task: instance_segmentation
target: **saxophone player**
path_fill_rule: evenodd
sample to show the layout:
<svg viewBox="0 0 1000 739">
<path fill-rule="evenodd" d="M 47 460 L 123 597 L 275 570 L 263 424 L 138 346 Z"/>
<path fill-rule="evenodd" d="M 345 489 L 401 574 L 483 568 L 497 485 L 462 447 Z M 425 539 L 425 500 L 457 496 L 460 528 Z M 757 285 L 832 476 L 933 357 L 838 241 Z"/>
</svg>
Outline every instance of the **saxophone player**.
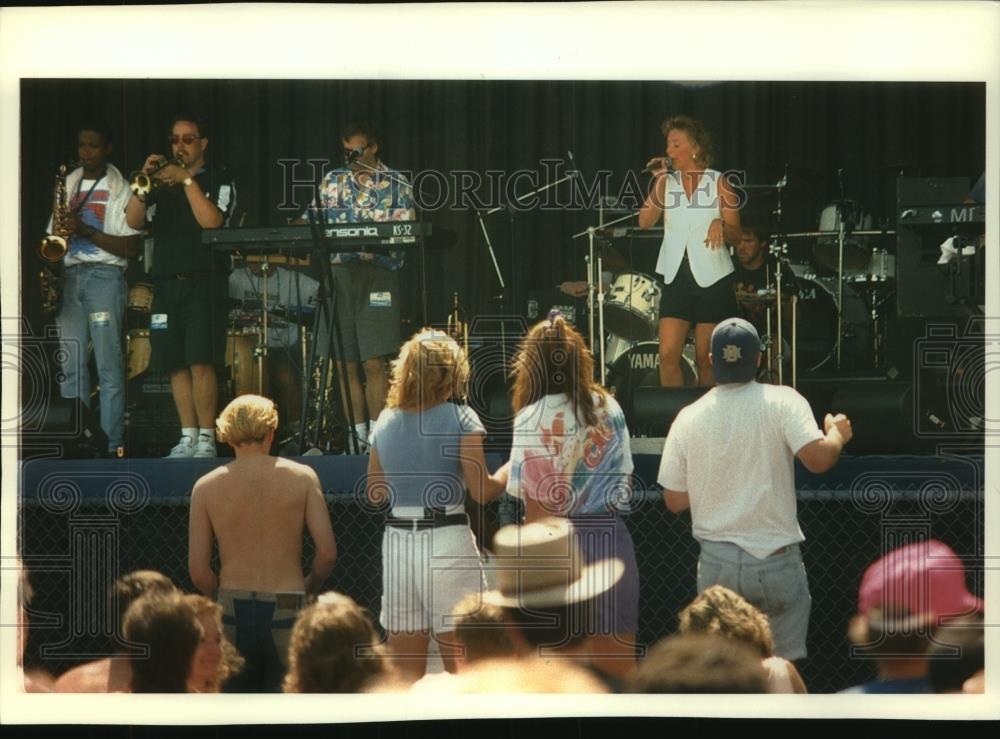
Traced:
<svg viewBox="0 0 1000 739">
<path fill-rule="evenodd" d="M 124 274 L 128 258 L 137 254 L 140 233 L 128 225 L 125 216 L 125 206 L 129 197 L 128 183 L 117 168 L 108 161 L 112 148 L 110 129 L 106 124 L 88 122 L 77 129 L 77 153 L 81 165 L 65 177 L 66 200 L 64 208 L 58 207 L 47 225 L 47 233 L 62 236 L 67 242 L 61 288 L 62 300 L 56 319 L 63 351 L 58 356 L 61 371 L 60 394 L 65 398 L 76 398 L 89 407 L 91 392 L 88 347 L 92 343 L 100 388 L 100 424 L 108 439 L 108 452 L 115 453 L 123 444 L 125 395 L 122 342 L 123 320 L 126 301 L 126 284 Z"/>
</svg>

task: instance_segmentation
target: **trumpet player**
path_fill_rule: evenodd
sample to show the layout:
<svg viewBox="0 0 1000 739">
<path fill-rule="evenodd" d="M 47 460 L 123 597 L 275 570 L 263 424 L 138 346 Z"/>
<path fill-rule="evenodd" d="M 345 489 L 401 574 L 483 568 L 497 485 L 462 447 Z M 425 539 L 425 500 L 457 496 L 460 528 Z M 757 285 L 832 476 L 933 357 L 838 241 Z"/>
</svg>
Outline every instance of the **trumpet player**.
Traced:
<svg viewBox="0 0 1000 739">
<path fill-rule="evenodd" d="M 151 370 L 169 373 L 172 394 L 181 424 L 181 437 L 168 458 L 216 457 L 215 426 L 217 407 L 216 366 L 223 362 L 226 336 L 226 307 L 229 264 L 226 255 L 216 255 L 201 243 L 201 230 L 227 226 L 236 202 L 235 184 L 225 169 L 206 163 L 209 140 L 203 122 L 191 115 L 181 113 L 173 118 L 168 134 L 172 160 L 165 164 L 163 155 L 151 154 L 145 161 L 142 172 L 148 182 L 136 183 L 144 177 L 133 177 L 133 191 L 125 211 L 130 227 L 141 228 L 148 220 L 152 225 L 155 243 L 151 272 L 154 288 L 150 328 Z"/>
<path fill-rule="evenodd" d="M 108 452 L 115 453 L 123 444 L 124 418 L 124 383 L 122 331 L 126 297 L 125 270 L 128 258 L 135 255 L 139 242 L 138 231 L 126 223 L 125 205 L 129 197 L 128 183 L 117 168 L 107 160 L 113 150 L 109 128 L 104 123 L 87 123 L 77 130 L 77 153 L 81 165 L 66 176 L 63 197 L 58 197 L 46 232 L 65 240 L 66 250 L 63 258 L 62 301 L 56 318 L 63 350 L 59 354 L 61 374 L 60 392 L 63 398 L 76 398 L 89 407 L 91 391 L 88 347 L 92 342 L 100 388 L 99 398 L 100 424 L 108 439 Z"/>
</svg>

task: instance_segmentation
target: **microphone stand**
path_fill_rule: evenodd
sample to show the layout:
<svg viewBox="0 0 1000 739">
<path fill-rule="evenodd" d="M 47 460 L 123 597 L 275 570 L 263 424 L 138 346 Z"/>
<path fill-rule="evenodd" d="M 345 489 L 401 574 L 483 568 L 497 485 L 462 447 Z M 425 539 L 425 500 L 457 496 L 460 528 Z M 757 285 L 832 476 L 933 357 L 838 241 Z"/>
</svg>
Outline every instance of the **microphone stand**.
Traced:
<svg viewBox="0 0 1000 739">
<path fill-rule="evenodd" d="M 336 308 L 336 298 L 330 256 L 323 247 L 324 234 L 322 228 L 328 225 L 326 209 L 322 205 L 320 186 L 318 182 L 314 187 L 314 201 L 316 208 L 306 209 L 312 231 L 313 249 L 319 268 L 319 286 L 316 311 L 313 322 L 313 338 L 309 356 L 308 370 L 311 371 L 316 361 L 318 339 L 324 322 L 327 336 L 332 337 L 331 346 L 327 347 L 327 353 L 333 348 L 332 343 L 336 342 L 339 355 L 337 362 L 340 381 L 339 385 L 344 388 L 344 404 L 347 412 L 348 438 L 356 452 L 360 453 L 360 442 L 357 436 L 354 410 L 351 396 L 342 336 L 339 326 Z M 319 387 L 317 391 L 317 400 L 320 406 L 313 438 L 313 446 L 318 448 L 320 432 L 324 415 L 323 400 L 325 396 L 330 354 L 326 353 L 321 362 Z M 305 448 L 308 403 L 312 388 L 311 377 L 309 382 L 303 382 L 303 405 L 300 422 L 300 450 Z M 322 211 L 322 215 L 317 215 L 317 210 Z M 336 396 L 340 398 L 339 387 Z"/>
<path fill-rule="evenodd" d="M 485 224 L 484 217 L 506 210 L 511 218 L 511 255 L 512 261 L 514 256 L 514 211 L 509 204 L 496 206 L 486 211 L 476 210 L 476 216 L 490 255 L 501 291 L 498 297 L 501 308 L 501 313 L 505 312 L 505 304 L 506 286 Z M 540 193 L 557 186 L 576 177 L 575 171 L 552 182 L 513 199 L 513 203 L 519 204 Z M 500 321 L 501 337 L 501 348 L 504 365 L 504 377 L 508 376 L 506 364 L 507 359 L 505 330 L 504 321 Z"/>
<path fill-rule="evenodd" d="M 481 211 L 477 209 L 475 213 L 489 253 L 500 289 L 500 293 L 496 298 L 499 302 L 501 315 L 505 314 L 505 303 L 506 287 L 486 225 Z M 505 381 L 507 377 L 507 362 L 506 339 L 505 321 L 501 319 L 500 324 L 501 354 L 503 365 L 503 373 Z M 503 206 L 491 210 L 487 215 L 502 210 Z"/>
</svg>

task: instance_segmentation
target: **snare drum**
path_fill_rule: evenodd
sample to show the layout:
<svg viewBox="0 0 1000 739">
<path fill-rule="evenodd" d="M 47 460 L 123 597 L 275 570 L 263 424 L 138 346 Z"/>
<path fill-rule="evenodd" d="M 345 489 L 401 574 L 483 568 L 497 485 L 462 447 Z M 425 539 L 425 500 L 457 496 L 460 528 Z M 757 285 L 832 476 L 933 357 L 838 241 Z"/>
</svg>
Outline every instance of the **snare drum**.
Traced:
<svg viewBox="0 0 1000 739">
<path fill-rule="evenodd" d="M 129 381 L 133 379 L 147 370 L 150 362 L 151 351 L 149 329 L 133 329 L 128 332 L 126 337 L 127 347 L 126 351 L 127 361 L 127 375 Z"/>
<path fill-rule="evenodd" d="M 871 256 L 866 237 L 854 237 L 851 232 L 861 230 L 870 230 L 872 226 L 872 215 L 855 204 L 848 202 L 844 206 L 848 213 L 849 219 L 843 247 L 843 267 L 845 275 L 864 272 L 870 262 Z M 813 260 L 820 267 L 830 272 L 838 272 L 838 240 L 836 235 L 823 235 L 818 239 L 813 251 Z M 822 210 L 819 220 L 819 231 L 838 232 L 840 227 L 840 219 L 837 204 L 829 204 Z"/>
<path fill-rule="evenodd" d="M 608 332 L 634 341 L 650 339 L 657 336 L 661 295 L 661 286 L 654 278 L 642 273 L 624 273 L 619 275 L 612 284 L 604 305 L 604 324 Z"/>
<path fill-rule="evenodd" d="M 850 275 L 845 275 L 852 283 L 867 283 L 872 284 L 895 280 L 896 272 L 896 259 L 894 254 L 890 254 L 884 249 L 872 249 L 869 262 L 865 269 Z"/>
<path fill-rule="evenodd" d="M 624 353 L 614 362 L 608 375 L 608 389 L 614 395 L 625 412 L 630 415 L 632 408 L 632 396 L 636 387 L 654 387 L 660 385 L 659 364 L 659 343 L 655 341 L 636 343 Z M 686 344 L 681 359 L 681 366 L 684 386 L 692 386 L 697 384 L 697 373 L 694 348 L 693 344 Z"/>
<path fill-rule="evenodd" d="M 245 394 L 259 394 L 267 391 L 267 357 L 263 361 L 263 377 L 260 371 L 256 354 L 257 348 L 260 342 L 260 334 L 256 327 L 251 329 L 231 330 L 227 332 L 226 352 L 225 357 L 232 384 L 234 397 Z"/>
<path fill-rule="evenodd" d="M 150 313 L 153 300 L 154 289 L 152 285 L 145 283 L 137 283 L 129 289 L 127 305 L 128 309 L 143 313 Z"/>
</svg>

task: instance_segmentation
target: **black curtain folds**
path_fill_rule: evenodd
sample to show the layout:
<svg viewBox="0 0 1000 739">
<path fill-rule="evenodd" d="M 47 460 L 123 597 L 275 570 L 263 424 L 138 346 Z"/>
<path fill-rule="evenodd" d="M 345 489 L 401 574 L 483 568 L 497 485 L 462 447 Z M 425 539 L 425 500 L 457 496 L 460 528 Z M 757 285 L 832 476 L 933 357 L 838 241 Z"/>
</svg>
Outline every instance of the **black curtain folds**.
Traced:
<svg viewBox="0 0 1000 739">
<path fill-rule="evenodd" d="M 308 185 L 289 191 L 284 160 L 298 162 L 295 177 L 312 180 L 308 159 L 327 159 L 337 166 L 340 126 L 350 119 L 373 120 L 382 131 L 381 154 L 387 165 L 410 173 L 436 169 L 450 179 L 459 171 L 479 173 L 484 182 L 477 192 L 486 200 L 491 194 L 490 170 L 538 172 L 537 186 L 548 183 L 542 159 L 565 159 L 570 149 L 587 184 L 607 169 L 611 195 L 664 147 L 658 125 L 668 115 L 686 113 L 702 119 L 716 140 L 719 169 L 746 170 L 748 185 L 774 184 L 789 164 L 789 181 L 784 193 L 784 231 L 815 230 L 822 207 L 839 195 L 838 170 L 842 170 L 844 193 L 891 227 L 895 221 L 895 176 L 980 176 L 985 162 L 985 84 L 973 82 L 730 82 L 699 84 L 621 81 L 192 80 L 110 80 L 25 79 L 21 84 L 21 166 L 22 312 L 36 319 L 33 249 L 49 215 L 56 164 L 75 158 L 75 127 L 96 116 L 110 122 L 114 135 L 112 161 L 127 175 L 151 152 L 167 153 L 166 129 L 173 113 L 188 110 L 208 120 L 210 160 L 226 165 L 235 176 L 244 226 L 279 225 L 302 210 L 309 200 Z M 596 221 L 595 211 L 572 208 L 512 210 L 488 216 L 487 225 L 507 287 L 505 312 L 523 315 L 527 293 L 584 276 L 585 240 L 570 237 Z M 472 208 L 450 203 L 422 215 L 437 226 L 454 230 L 458 238 L 451 250 L 428 252 L 429 322 L 444 322 L 456 291 L 471 316 L 499 311 L 497 280 Z M 411 323 L 420 323 L 415 258 L 406 272 Z M 751 189 L 750 209 L 766 219 L 774 205 L 772 191 Z M 524 178 L 512 194 L 522 194 L 534 186 Z M 437 187 L 426 177 L 425 195 L 432 195 Z M 563 184 L 558 192 L 565 201 L 570 185 Z"/>
</svg>

